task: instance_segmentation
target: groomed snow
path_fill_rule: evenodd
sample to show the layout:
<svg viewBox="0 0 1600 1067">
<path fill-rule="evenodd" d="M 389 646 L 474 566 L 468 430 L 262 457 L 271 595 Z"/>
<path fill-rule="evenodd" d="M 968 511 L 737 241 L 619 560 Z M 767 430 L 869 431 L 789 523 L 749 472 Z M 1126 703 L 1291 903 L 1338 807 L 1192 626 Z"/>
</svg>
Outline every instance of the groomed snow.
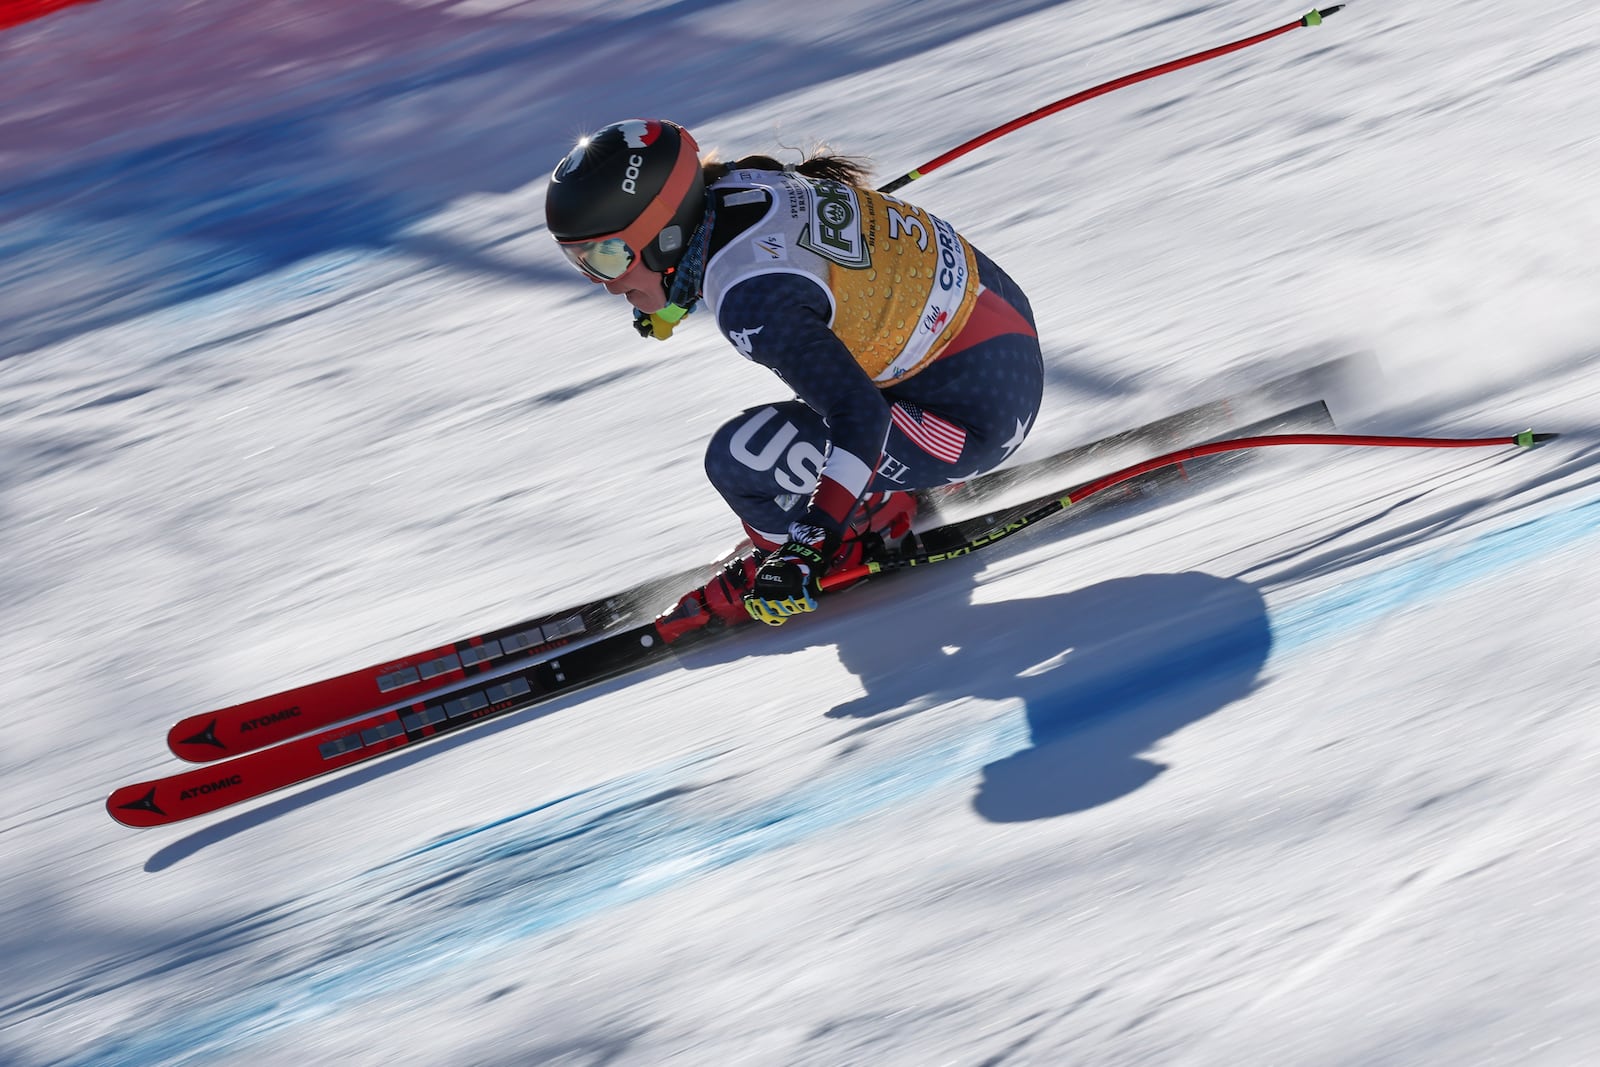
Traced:
<svg viewBox="0 0 1600 1067">
<path fill-rule="evenodd" d="M 828 142 L 894 176 L 999 123 L 1103 80 L 1286 23 L 1305 10 L 1255 2 L 815 1 L 100 0 L 0 34 L 0 705 L 0 1062 L 10 1065 L 607 1064 L 1579 1065 L 1600 1062 L 1599 726 L 1600 158 L 1593 9 L 1574 0 L 1356 3 L 1326 23 L 1105 97 L 1003 138 L 903 192 L 952 221 L 1023 283 L 1038 314 L 1048 363 L 1047 413 L 1019 460 L 1099 437 L 1344 352 L 1374 352 L 1380 367 L 1334 414 L 1349 432 L 1486 436 L 1532 428 L 1564 435 L 1538 451 L 1281 450 L 1234 478 L 1090 523 L 1060 522 L 968 560 L 848 594 L 816 618 L 690 652 L 682 660 L 194 824 L 132 833 L 105 817 L 111 787 L 179 769 L 162 742 L 171 720 L 490 628 L 714 557 L 737 532 L 699 469 L 703 441 L 730 413 L 785 392 L 696 316 L 666 345 L 635 338 L 624 309 L 569 271 L 542 229 L 545 176 L 577 134 L 630 114 L 675 117 L 727 156 Z"/>
</svg>

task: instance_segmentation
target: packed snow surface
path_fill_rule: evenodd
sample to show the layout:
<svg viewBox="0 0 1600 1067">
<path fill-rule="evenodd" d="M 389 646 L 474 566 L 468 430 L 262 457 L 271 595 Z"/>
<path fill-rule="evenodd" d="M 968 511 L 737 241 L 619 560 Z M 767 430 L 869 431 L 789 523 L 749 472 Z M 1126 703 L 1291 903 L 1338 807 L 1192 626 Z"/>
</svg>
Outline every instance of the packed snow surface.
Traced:
<svg viewBox="0 0 1600 1067">
<path fill-rule="evenodd" d="M 105 817 L 106 791 L 181 768 L 162 745 L 173 719 L 442 643 L 713 558 L 737 533 L 699 468 L 704 440 L 731 413 L 786 393 L 696 315 L 665 345 L 635 337 L 625 308 L 573 273 L 552 247 L 540 214 L 547 175 L 578 134 L 630 115 L 670 116 L 727 156 L 829 145 L 872 158 L 885 181 L 1006 120 L 1110 78 L 1275 27 L 1305 12 L 1259 1 L 775 0 L 100 0 L 0 34 L 0 646 L 0 1061 L 8 1067 L 192 1064 L 1569 1065 L 1600 1063 L 1600 607 L 1600 132 L 1593 87 L 1600 33 L 1588 3 L 1358 2 L 1325 23 L 1104 96 L 972 152 L 901 194 L 952 221 L 1023 283 L 1038 314 L 1048 367 L 1046 412 L 1019 460 L 1096 438 L 1346 352 L 1372 352 L 1378 366 L 1334 415 L 1347 432 L 1481 437 L 1532 428 L 1564 435 L 1537 450 L 1283 449 L 1227 479 L 1092 522 L 1059 521 L 978 556 L 850 593 L 813 618 L 694 650 L 677 661 L 195 823 L 133 833 Z"/>
</svg>

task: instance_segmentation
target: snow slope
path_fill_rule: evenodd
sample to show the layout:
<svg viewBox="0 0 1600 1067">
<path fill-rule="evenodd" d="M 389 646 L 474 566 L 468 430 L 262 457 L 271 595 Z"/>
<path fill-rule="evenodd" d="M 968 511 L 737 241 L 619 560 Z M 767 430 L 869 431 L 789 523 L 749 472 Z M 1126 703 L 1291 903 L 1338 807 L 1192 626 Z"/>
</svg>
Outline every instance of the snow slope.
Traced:
<svg viewBox="0 0 1600 1067">
<path fill-rule="evenodd" d="M 1590 85 L 1600 32 L 1580 3 L 1357 3 L 1326 24 L 1090 102 L 975 153 L 905 191 L 962 228 L 1029 289 L 1046 343 L 1049 413 L 1018 459 L 1103 435 L 1347 350 L 1376 352 L 1383 378 L 1335 415 L 1353 432 L 1497 436 L 1531 426 L 1565 435 L 1538 451 L 1287 450 L 1222 484 L 1092 523 L 1061 522 L 970 560 L 853 593 L 819 617 L 689 653 L 683 660 L 192 825 L 132 834 L 104 817 L 107 789 L 176 768 L 161 740 L 172 719 L 443 641 L 713 557 L 734 531 L 699 471 L 702 442 L 729 413 L 783 391 L 695 318 L 666 345 L 638 341 L 618 308 L 554 256 L 539 220 L 545 175 L 579 132 L 633 113 L 675 117 L 728 154 L 829 141 L 895 175 L 994 125 L 1110 77 L 1282 24 L 1304 11 L 1254 2 L 699 1 L 103 0 L 0 34 L 0 645 L 0 847 L 0 1064 L 48 1064 L 1582 1064 L 1600 1061 L 1597 762 L 1600 439 L 1600 138 Z"/>
</svg>

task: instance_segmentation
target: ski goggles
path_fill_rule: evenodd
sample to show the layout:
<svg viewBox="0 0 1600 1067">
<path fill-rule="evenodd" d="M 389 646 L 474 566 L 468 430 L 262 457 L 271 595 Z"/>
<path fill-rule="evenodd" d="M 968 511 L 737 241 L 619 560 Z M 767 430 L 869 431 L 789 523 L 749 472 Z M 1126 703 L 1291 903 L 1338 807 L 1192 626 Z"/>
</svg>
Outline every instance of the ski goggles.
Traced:
<svg viewBox="0 0 1600 1067">
<path fill-rule="evenodd" d="M 560 243 L 559 247 L 568 260 L 582 272 L 593 279 L 603 282 L 615 280 L 628 271 L 639 257 L 621 234 L 608 237 Z"/>
</svg>

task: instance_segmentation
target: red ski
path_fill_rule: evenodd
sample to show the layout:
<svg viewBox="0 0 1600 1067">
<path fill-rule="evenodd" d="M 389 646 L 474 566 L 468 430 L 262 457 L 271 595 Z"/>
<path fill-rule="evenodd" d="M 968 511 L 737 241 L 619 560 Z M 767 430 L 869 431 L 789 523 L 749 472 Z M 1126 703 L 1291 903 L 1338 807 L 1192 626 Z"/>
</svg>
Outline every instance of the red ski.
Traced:
<svg viewBox="0 0 1600 1067">
<path fill-rule="evenodd" d="M 132 827 L 158 826 L 212 812 L 375 758 L 412 743 L 435 737 L 490 717 L 525 708 L 564 692 L 643 665 L 668 652 L 651 623 L 612 635 L 568 653 L 509 674 L 420 701 L 402 709 L 382 711 L 333 728 L 245 754 L 214 765 L 190 769 L 167 777 L 117 788 L 107 799 L 106 808 L 114 820 Z"/>
<path fill-rule="evenodd" d="M 519 661 L 545 656 L 561 648 L 640 621 L 638 616 L 671 607 L 662 599 L 680 593 L 709 568 L 699 567 L 627 591 L 383 663 L 180 720 L 168 730 L 168 746 L 176 756 L 194 762 L 211 762 L 259 749 L 383 708 L 395 706 L 417 695 L 455 686 L 471 678 Z"/>
</svg>

